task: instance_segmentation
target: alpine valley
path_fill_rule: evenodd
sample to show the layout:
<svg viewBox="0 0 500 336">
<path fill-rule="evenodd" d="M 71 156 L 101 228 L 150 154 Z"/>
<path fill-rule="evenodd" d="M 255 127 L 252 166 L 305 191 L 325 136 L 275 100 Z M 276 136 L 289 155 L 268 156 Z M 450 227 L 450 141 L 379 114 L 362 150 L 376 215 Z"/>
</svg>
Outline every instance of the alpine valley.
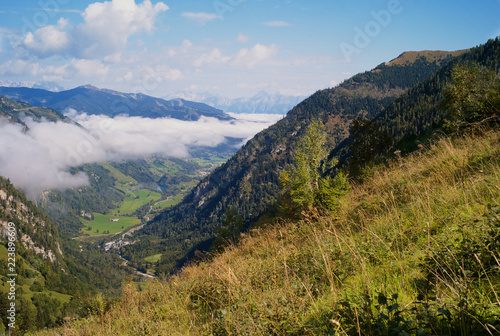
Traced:
<svg viewBox="0 0 500 336">
<path fill-rule="evenodd" d="M 67 173 L 88 178 L 87 185 L 46 191 L 31 201 L 6 177 L 0 177 L 1 269 L 8 256 L 9 226 L 16 226 L 17 237 L 15 256 L 17 327 L 13 334 L 60 335 L 490 335 L 500 334 L 500 131 L 498 127 L 500 108 L 500 39 L 496 37 L 477 47 L 456 51 L 409 51 L 329 88 L 322 88 L 296 105 L 282 119 L 247 140 L 233 136 L 217 146 L 192 146 L 189 159 L 156 154 L 77 165 Z M 87 86 L 56 92 L 32 88 L 0 87 L 0 123 L 15 125 L 30 133 L 29 122 L 65 123 L 85 128 L 63 114 L 70 109 L 87 115 L 171 118 L 194 123 L 206 118 L 234 124 L 236 120 L 218 108 L 181 99 L 168 100 Z M 1 316 L 0 331 L 9 324 L 7 295 L 0 295 Z M 9 292 L 9 278 L 2 276 L 1 291 Z M 276 99 L 276 109 L 284 102 Z"/>
</svg>

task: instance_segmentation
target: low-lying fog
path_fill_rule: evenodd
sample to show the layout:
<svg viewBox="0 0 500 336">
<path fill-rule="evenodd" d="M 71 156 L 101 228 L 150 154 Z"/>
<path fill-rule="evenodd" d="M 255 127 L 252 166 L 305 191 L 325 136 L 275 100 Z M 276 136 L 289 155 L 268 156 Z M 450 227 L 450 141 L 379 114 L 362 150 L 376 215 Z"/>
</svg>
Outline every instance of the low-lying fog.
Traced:
<svg viewBox="0 0 500 336">
<path fill-rule="evenodd" d="M 202 118 L 197 121 L 184 121 L 168 118 L 154 119 L 120 116 L 113 118 L 102 116 L 80 114 L 70 110 L 66 115 L 82 126 L 61 122 L 35 122 L 30 119 L 24 120 L 30 130 L 24 133 L 21 125 L 9 123 L 5 120 L 0 119 L 0 175 L 10 179 L 15 186 L 25 192 L 29 198 L 34 199 L 44 190 L 69 188 L 88 185 L 88 177 L 83 173 L 73 175 L 69 173 L 69 168 L 78 166 L 82 164 L 138 158 L 154 154 L 183 158 L 189 157 L 189 146 L 203 146 L 214 147 L 223 143 L 226 137 L 239 138 L 247 140 L 283 117 L 279 115 L 247 114 L 230 114 L 237 120 L 224 122 L 214 118 Z"/>
</svg>

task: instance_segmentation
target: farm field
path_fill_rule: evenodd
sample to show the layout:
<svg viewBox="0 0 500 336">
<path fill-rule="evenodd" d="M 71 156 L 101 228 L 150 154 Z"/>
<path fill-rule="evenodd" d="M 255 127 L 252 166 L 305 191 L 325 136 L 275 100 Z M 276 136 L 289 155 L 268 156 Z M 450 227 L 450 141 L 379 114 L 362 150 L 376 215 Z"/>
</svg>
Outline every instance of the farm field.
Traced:
<svg viewBox="0 0 500 336">
<path fill-rule="evenodd" d="M 122 231 L 127 228 L 138 224 L 142 221 L 135 217 L 120 216 L 116 216 L 113 214 L 94 214 L 94 221 L 86 221 L 84 222 L 86 226 L 82 231 L 82 234 L 84 234 L 92 236 L 96 236 L 106 234 L 115 234 Z M 118 219 L 118 221 L 110 221 L 114 219 Z M 91 230 L 87 229 L 91 227 Z"/>
<path fill-rule="evenodd" d="M 123 200 L 113 208 L 104 213 L 92 213 L 93 219 L 89 220 L 79 217 L 84 226 L 80 231 L 80 235 L 93 237 L 116 234 L 132 226 L 138 225 L 142 221 L 147 220 L 163 210 L 179 203 L 199 181 L 211 171 L 227 160 L 227 157 L 221 157 L 217 156 L 204 158 L 179 159 L 156 156 L 152 156 L 143 160 L 116 163 L 106 162 L 98 164 L 108 170 L 114 181 L 114 185 L 110 186 L 124 195 Z"/>
<path fill-rule="evenodd" d="M 117 216 L 121 214 L 124 215 L 130 215 L 141 206 L 148 203 L 158 201 L 160 200 L 162 196 L 160 193 L 143 189 L 138 190 L 129 191 L 124 201 L 120 207 L 110 211 Z"/>
</svg>

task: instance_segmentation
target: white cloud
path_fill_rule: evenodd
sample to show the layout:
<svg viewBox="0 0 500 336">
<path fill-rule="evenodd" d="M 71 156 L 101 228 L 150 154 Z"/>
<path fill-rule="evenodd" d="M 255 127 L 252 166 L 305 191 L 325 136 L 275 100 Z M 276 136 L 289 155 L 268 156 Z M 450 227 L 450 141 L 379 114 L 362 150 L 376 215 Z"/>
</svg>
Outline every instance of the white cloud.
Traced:
<svg viewBox="0 0 500 336">
<path fill-rule="evenodd" d="M 198 12 L 197 13 L 191 12 L 185 12 L 181 14 L 182 16 L 195 21 L 201 26 L 205 25 L 208 22 L 213 21 L 220 18 L 221 17 L 214 13 Z"/>
<path fill-rule="evenodd" d="M 58 26 L 50 25 L 38 29 L 35 33 L 28 32 L 24 39 L 24 44 L 26 48 L 40 55 L 48 55 L 61 53 L 66 51 L 70 45 L 70 38 L 67 32 L 63 31 L 69 22 L 62 18 L 58 22 Z"/>
<path fill-rule="evenodd" d="M 34 76 L 38 75 L 40 68 L 39 64 L 35 62 L 36 63 L 31 63 L 24 60 L 17 59 L 19 60 L 14 60 L 8 61 L 0 65 L 0 74 L 8 76 L 10 75 L 19 76 Z"/>
<path fill-rule="evenodd" d="M 137 158 L 155 154 L 177 157 L 188 157 L 190 146 L 205 146 L 214 147 L 224 142 L 226 137 L 248 139 L 277 120 L 276 116 L 260 117 L 244 116 L 243 120 L 229 121 L 221 121 L 214 118 L 202 118 L 195 122 L 167 118 L 159 119 L 152 119 L 136 117 L 114 117 L 80 115 L 70 110 L 67 114 L 85 128 L 63 122 L 53 123 L 47 122 L 37 123 L 30 120 L 25 120 L 31 130 L 25 133 L 20 125 L 7 123 L 0 119 L 0 162 L 0 175 L 10 178 L 15 186 L 23 190 L 31 199 L 35 199 L 42 191 L 50 189 L 62 189 L 76 187 L 89 184 L 87 178 L 84 174 L 72 175 L 68 172 L 70 167 L 75 167 L 87 163 Z"/>
<path fill-rule="evenodd" d="M 90 58 L 113 54 L 122 51 L 125 47 L 129 37 L 134 34 L 140 32 L 150 32 L 153 28 L 154 23 L 158 14 L 169 9 L 162 1 L 153 6 L 150 0 L 145 0 L 142 4 L 137 5 L 134 0 L 112 0 L 111 2 L 95 3 L 88 6 L 82 15 L 85 22 L 77 27 L 78 39 L 81 48 L 80 52 L 83 57 Z"/>
<path fill-rule="evenodd" d="M 50 139 L 41 140 L 31 133 L 23 133 L 20 126 L 11 124 L 2 125 L 0 120 L 0 141 L 3 145 L 0 149 L 0 175 L 10 178 L 13 183 L 24 191 L 30 199 L 35 199 L 41 191 L 48 189 L 60 189 L 76 187 L 88 184 L 88 179 L 84 174 L 72 175 L 66 169 L 68 166 L 65 161 L 65 156 L 60 149 L 64 149 L 64 144 L 59 143 L 55 143 Z M 54 123 L 51 132 L 56 131 L 57 127 Z M 70 136 L 69 132 L 65 135 Z M 45 127 L 41 123 L 40 126 Z"/>
<path fill-rule="evenodd" d="M 71 66 L 75 69 L 78 77 L 87 77 L 85 78 L 94 77 L 101 77 L 106 75 L 109 71 L 109 67 L 104 65 L 101 61 L 97 60 L 73 59 L 71 62 Z"/>
<path fill-rule="evenodd" d="M 134 0 L 113 0 L 106 2 L 97 2 L 89 5 L 82 14 L 84 22 L 75 27 L 70 27 L 67 20 L 63 18 L 60 19 L 57 26 L 49 25 L 32 32 L 28 32 L 24 38 L 24 44 L 25 48 L 39 56 L 49 56 L 69 52 L 75 57 L 87 59 L 98 58 L 113 55 L 116 61 L 116 55 L 124 50 L 130 36 L 140 32 L 152 32 L 157 15 L 169 9 L 162 1 L 153 6 L 150 0 L 144 0 L 141 4 L 137 5 Z"/>
<path fill-rule="evenodd" d="M 194 60 L 194 64 L 196 67 L 200 67 L 204 65 L 205 64 L 223 64 L 228 62 L 231 58 L 229 57 L 223 56 L 221 52 L 218 48 L 214 48 L 210 53 L 203 54 L 198 57 Z"/>
<path fill-rule="evenodd" d="M 168 81 L 173 81 L 178 80 L 183 78 L 183 75 L 181 71 L 177 69 L 171 69 L 164 65 L 161 65 L 157 67 L 158 74 L 163 80 Z"/>
<path fill-rule="evenodd" d="M 74 69 L 68 64 L 58 66 L 44 66 L 40 68 L 38 75 L 40 75 L 44 81 L 63 81 L 69 78 L 74 77 Z"/>
<path fill-rule="evenodd" d="M 256 44 L 250 49 L 244 48 L 240 50 L 236 56 L 232 59 L 231 64 L 238 66 L 244 66 L 250 68 L 254 67 L 257 64 L 269 59 L 273 56 L 278 52 L 278 47 L 274 44 L 268 46 L 260 44 Z"/>
<path fill-rule="evenodd" d="M 144 93 L 146 89 L 146 91 L 153 89 L 158 86 L 164 81 L 173 81 L 178 80 L 183 78 L 183 74 L 180 70 L 171 68 L 165 65 L 160 64 L 154 68 L 148 66 L 141 68 L 137 76 L 141 77 L 142 87 L 143 88 L 137 91 Z"/>
<path fill-rule="evenodd" d="M 291 26 L 291 24 L 287 22 L 283 21 L 267 21 L 269 22 L 264 22 L 263 25 L 270 27 L 287 27 Z"/>
</svg>

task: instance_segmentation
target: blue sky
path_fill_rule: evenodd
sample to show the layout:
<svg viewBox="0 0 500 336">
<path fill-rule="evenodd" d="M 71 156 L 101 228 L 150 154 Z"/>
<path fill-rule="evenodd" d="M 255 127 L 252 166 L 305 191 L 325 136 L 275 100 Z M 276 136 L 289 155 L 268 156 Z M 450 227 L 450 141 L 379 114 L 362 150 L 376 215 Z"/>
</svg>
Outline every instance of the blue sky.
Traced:
<svg viewBox="0 0 500 336">
<path fill-rule="evenodd" d="M 26 0 L 3 2 L 0 8 L 0 80 L 21 81 L 53 81 L 66 88 L 87 84 L 127 92 L 140 92 L 160 97 L 182 92 L 198 95 L 209 93 L 232 97 L 251 96 L 262 90 L 290 95 L 308 95 L 320 89 L 333 86 L 356 73 L 370 69 L 409 50 L 456 50 L 476 46 L 500 34 L 500 0 L 465 1 L 461 0 L 231 0 L 166 0 L 162 1 L 124 0 L 103 1 Z"/>
</svg>

